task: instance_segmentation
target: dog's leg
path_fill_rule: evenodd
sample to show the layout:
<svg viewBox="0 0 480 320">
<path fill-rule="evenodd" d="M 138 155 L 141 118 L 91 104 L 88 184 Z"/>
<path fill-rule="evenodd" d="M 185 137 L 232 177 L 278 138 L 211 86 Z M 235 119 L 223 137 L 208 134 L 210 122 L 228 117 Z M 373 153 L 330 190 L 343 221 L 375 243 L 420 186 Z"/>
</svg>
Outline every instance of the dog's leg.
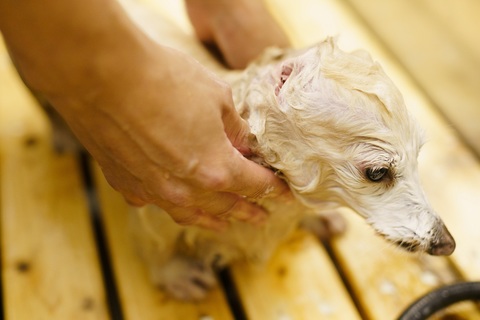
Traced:
<svg viewBox="0 0 480 320">
<path fill-rule="evenodd" d="M 189 301 L 196 301 L 205 298 L 209 290 L 217 284 L 217 281 L 213 269 L 209 266 L 196 259 L 181 255 L 175 255 L 162 266 L 152 270 L 152 278 L 153 282 L 173 297 L 177 299 Z"/>
<path fill-rule="evenodd" d="M 195 232 L 190 229 L 177 225 L 163 210 L 153 205 L 131 210 L 130 228 L 133 234 L 136 246 L 144 261 L 151 280 L 153 284 L 166 291 L 167 294 L 177 299 L 190 301 L 204 299 L 209 289 L 216 285 L 215 274 L 210 264 L 192 256 L 195 252 L 195 245 L 185 243 L 188 231 Z"/>
</svg>

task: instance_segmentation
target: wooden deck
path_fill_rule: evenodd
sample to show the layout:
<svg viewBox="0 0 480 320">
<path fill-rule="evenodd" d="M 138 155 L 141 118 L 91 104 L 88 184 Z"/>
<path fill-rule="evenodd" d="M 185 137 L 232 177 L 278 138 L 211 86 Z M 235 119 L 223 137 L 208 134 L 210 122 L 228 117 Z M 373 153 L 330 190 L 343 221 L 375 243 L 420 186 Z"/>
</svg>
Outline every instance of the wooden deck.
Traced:
<svg viewBox="0 0 480 320">
<path fill-rule="evenodd" d="M 6 320 L 41 319 L 135 319 L 212 320 L 245 319 L 258 320 L 347 319 L 394 320 L 407 305 L 432 288 L 462 280 L 480 280 L 480 67 L 480 2 L 473 0 L 440 1 L 436 0 L 267 0 L 270 7 L 297 47 L 309 45 L 329 35 L 338 35 L 343 49 L 365 48 L 381 63 L 403 93 L 408 106 L 425 129 L 429 139 L 420 156 L 421 178 L 431 202 L 444 219 L 457 242 L 457 251 L 449 258 L 410 255 L 396 250 L 377 237 L 352 212 L 344 212 L 349 224 L 348 232 L 325 246 L 311 235 L 299 232 L 279 250 L 267 266 L 254 268 L 239 263 L 220 276 L 223 285 L 212 292 L 206 301 L 199 303 L 180 303 L 167 298 L 149 283 L 144 267 L 132 247 L 128 232 L 125 203 L 106 183 L 95 165 L 74 155 L 52 153 L 50 146 L 51 135 L 49 123 L 14 71 L 4 47 L 0 47 L 0 160 L 1 312 Z M 451 309 L 439 319 L 480 319 L 480 311 L 472 304 L 467 303 Z M 171 0 L 162 4 L 181 25 L 188 27 L 179 2 Z"/>
</svg>

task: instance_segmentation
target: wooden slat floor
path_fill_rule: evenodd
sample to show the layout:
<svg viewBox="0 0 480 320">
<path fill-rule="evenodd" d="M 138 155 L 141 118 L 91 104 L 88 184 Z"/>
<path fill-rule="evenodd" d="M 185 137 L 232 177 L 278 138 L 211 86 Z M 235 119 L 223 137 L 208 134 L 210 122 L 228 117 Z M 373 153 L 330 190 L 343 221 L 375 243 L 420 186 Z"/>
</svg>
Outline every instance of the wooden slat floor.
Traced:
<svg viewBox="0 0 480 320">
<path fill-rule="evenodd" d="M 425 129 L 429 140 L 421 152 L 420 163 L 421 177 L 430 201 L 444 219 L 457 242 L 457 251 L 449 258 L 413 255 L 401 252 L 380 239 L 352 212 L 341 210 L 348 222 L 347 233 L 324 245 L 310 234 L 299 232 L 280 248 L 268 265 L 253 267 L 239 263 L 219 276 L 222 284 L 201 303 L 182 303 L 169 299 L 149 282 L 144 266 L 133 248 L 128 229 L 127 205 L 107 184 L 96 166 L 84 157 L 68 154 L 56 154 L 51 147 L 51 130 L 48 121 L 16 74 L 4 47 L 0 47 L 0 164 L 1 316 L 7 320 L 40 319 L 178 319 L 213 320 L 244 319 L 261 320 L 332 319 L 394 319 L 413 301 L 433 288 L 463 280 L 480 280 L 480 174 L 480 125 L 480 48 L 478 38 L 480 7 L 478 0 L 437 1 L 433 0 L 267 0 L 270 10 L 287 31 L 296 47 L 308 46 L 330 35 L 338 35 L 340 44 L 345 49 L 365 48 L 381 63 L 402 92 L 409 108 Z M 158 1 L 155 7 L 188 31 L 189 26 L 180 1 Z M 480 319 L 480 312 L 474 304 L 466 303 L 448 310 L 436 319 Z"/>
</svg>

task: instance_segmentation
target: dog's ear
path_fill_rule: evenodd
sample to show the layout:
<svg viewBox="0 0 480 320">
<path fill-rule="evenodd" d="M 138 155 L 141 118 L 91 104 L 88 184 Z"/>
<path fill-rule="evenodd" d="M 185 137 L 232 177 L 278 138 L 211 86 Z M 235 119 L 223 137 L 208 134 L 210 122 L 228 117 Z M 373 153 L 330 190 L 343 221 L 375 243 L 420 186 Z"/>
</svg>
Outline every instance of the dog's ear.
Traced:
<svg viewBox="0 0 480 320">
<path fill-rule="evenodd" d="M 281 70 L 279 78 L 277 79 L 277 83 L 275 87 L 275 93 L 278 97 L 278 93 L 279 94 L 281 89 L 291 74 L 293 69 L 293 67 L 292 63 L 285 63 L 281 65 Z"/>
<path fill-rule="evenodd" d="M 302 74 L 302 70 L 305 68 L 312 68 L 312 72 L 316 69 L 315 65 L 318 65 L 317 49 L 317 45 L 298 50 L 292 50 L 288 52 L 284 55 L 284 60 L 275 67 L 276 69 L 274 73 L 276 83 L 275 84 L 275 94 L 278 96 L 280 93 L 282 88 L 286 82 L 291 76 L 296 76 Z M 304 80 L 309 80 L 312 73 L 307 73 L 306 77 L 303 75 Z"/>
</svg>

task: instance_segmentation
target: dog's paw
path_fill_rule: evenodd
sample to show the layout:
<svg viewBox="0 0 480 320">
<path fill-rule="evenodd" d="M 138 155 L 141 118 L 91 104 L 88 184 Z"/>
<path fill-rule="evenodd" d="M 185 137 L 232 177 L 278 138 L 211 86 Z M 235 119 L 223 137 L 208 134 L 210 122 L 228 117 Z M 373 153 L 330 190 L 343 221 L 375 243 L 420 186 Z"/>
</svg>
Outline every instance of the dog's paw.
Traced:
<svg viewBox="0 0 480 320">
<path fill-rule="evenodd" d="M 347 227 L 346 221 L 340 214 L 335 212 L 312 216 L 308 216 L 303 219 L 301 223 L 301 227 L 315 234 L 319 238 L 323 241 L 326 241 L 333 237 L 341 234 L 345 232 Z"/>
<path fill-rule="evenodd" d="M 153 272 L 154 282 L 174 298 L 186 301 L 196 301 L 205 298 L 209 290 L 215 286 L 217 282 L 214 272 L 211 268 L 198 261 L 191 258 L 177 256 L 168 261 L 161 269 Z"/>
</svg>

